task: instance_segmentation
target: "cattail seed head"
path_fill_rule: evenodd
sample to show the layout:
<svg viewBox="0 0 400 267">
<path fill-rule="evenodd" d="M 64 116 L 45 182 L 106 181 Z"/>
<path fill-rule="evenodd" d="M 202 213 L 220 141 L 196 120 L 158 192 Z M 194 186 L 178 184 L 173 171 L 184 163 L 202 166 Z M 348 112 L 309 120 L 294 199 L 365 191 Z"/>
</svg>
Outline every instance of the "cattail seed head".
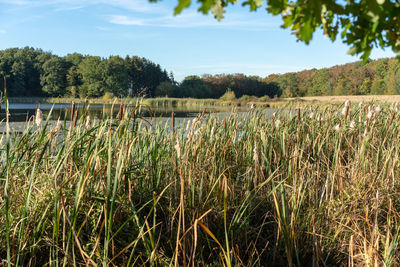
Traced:
<svg viewBox="0 0 400 267">
<path fill-rule="evenodd" d="M 341 112 L 343 116 L 345 116 L 346 118 L 347 112 L 347 107 L 345 107 L 347 106 L 343 107 Z"/>
<path fill-rule="evenodd" d="M 367 118 L 370 119 L 372 118 L 373 114 L 372 110 L 369 110 L 367 114 Z"/>
<path fill-rule="evenodd" d="M 89 115 L 87 115 L 86 120 L 85 126 L 86 130 L 89 130 L 91 126 L 91 120 Z"/>
<path fill-rule="evenodd" d="M 61 130 L 62 124 L 60 120 L 60 118 L 58 118 L 57 122 L 53 130 L 54 133 L 56 133 Z"/>
<path fill-rule="evenodd" d="M 322 120 L 322 115 L 320 114 L 318 114 L 317 120 L 318 122 L 322 122 L 323 118 Z"/>
<path fill-rule="evenodd" d="M 38 127 L 39 127 L 43 120 L 43 115 L 40 109 L 38 107 L 36 111 L 36 115 L 35 122 Z"/>
<path fill-rule="evenodd" d="M 177 153 L 177 157 L 180 158 L 181 149 L 180 148 L 179 140 L 177 140 L 176 145 L 174 147 Z"/>
</svg>

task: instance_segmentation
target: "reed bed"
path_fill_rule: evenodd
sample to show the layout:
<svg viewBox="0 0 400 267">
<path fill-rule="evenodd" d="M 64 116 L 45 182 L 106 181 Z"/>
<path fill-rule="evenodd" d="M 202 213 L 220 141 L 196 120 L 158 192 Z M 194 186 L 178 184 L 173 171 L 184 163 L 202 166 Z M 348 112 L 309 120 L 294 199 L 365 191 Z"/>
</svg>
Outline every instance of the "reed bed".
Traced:
<svg viewBox="0 0 400 267">
<path fill-rule="evenodd" d="M 136 115 L 140 107 L 122 107 L 115 116 L 94 123 L 84 114 L 68 125 L 64 121 L 52 127 L 38 114 L 35 120 L 37 127 L 30 126 L 22 133 L 9 133 L 1 138 L 0 265 L 9 266 L 138 266 L 142 265 L 161 266 L 334 266 L 342 265 L 395 266 L 400 264 L 399 242 L 400 220 L 400 145 L 400 118 L 397 106 L 378 106 L 372 103 L 354 106 L 347 102 L 340 107 L 326 107 L 322 110 L 311 106 L 295 112 L 279 112 L 269 119 L 257 108 L 243 115 L 233 114 L 222 121 L 212 116 L 196 118 L 183 127 L 172 130 L 170 125 L 161 124 L 151 125 Z"/>
</svg>

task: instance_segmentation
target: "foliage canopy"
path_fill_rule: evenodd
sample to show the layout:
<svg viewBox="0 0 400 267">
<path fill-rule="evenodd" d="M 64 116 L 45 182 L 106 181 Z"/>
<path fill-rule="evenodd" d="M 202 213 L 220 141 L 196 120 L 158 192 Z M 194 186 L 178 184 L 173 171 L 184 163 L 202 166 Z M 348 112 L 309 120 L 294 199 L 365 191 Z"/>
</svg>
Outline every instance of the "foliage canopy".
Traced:
<svg viewBox="0 0 400 267">
<path fill-rule="evenodd" d="M 322 29 L 325 36 L 327 36 L 331 41 L 335 41 L 338 35 L 350 48 L 348 52 L 353 55 L 358 54 L 362 54 L 361 58 L 366 61 L 370 54 L 373 47 L 390 48 L 396 53 L 400 54 L 400 2 L 387 0 L 367 0 L 359 1 L 349 0 L 345 1 L 325 0 L 295 0 L 291 1 L 287 0 L 244 0 L 240 1 L 236 0 L 196 0 L 199 5 L 198 11 L 205 14 L 211 13 L 219 20 L 223 19 L 227 6 L 240 4 L 249 7 L 251 12 L 263 7 L 266 1 L 266 11 L 274 15 L 281 15 L 283 22 L 282 27 L 290 29 L 297 39 L 303 41 L 308 44 L 311 40 L 315 31 Z M 179 14 L 185 8 L 189 7 L 192 1 L 190 0 L 178 0 L 177 6 L 175 7 L 174 14 Z M 155 2 L 160 0 L 150 0 L 148 1 Z"/>
</svg>

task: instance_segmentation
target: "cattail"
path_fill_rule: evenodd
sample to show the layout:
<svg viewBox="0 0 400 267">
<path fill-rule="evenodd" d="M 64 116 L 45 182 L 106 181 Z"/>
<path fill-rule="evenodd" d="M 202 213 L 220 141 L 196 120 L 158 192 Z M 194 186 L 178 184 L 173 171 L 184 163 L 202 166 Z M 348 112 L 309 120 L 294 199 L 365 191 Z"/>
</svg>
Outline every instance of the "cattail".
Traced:
<svg viewBox="0 0 400 267">
<path fill-rule="evenodd" d="M 309 117 L 311 119 L 313 119 L 315 114 L 314 112 L 310 112 Z"/>
<path fill-rule="evenodd" d="M 364 138 L 367 137 L 368 133 L 368 131 L 369 130 L 365 129 L 363 135 Z"/>
<path fill-rule="evenodd" d="M 340 122 L 339 124 L 337 124 L 334 128 L 335 131 L 339 132 L 341 128 Z"/>
<path fill-rule="evenodd" d="M 398 103 L 396 102 L 397 103 L 392 103 L 390 107 L 390 110 L 393 111 L 397 113 L 398 111 Z"/>
<path fill-rule="evenodd" d="M 78 110 L 75 110 L 75 113 L 73 118 L 73 122 L 72 123 L 73 127 L 76 127 L 78 115 Z"/>
<path fill-rule="evenodd" d="M 174 147 L 177 153 L 177 157 L 180 158 L 180 154 L 181 150 L 180 147 L 179 140 L 177 140 L 176 145 Z"/>
<path fill-rule="evenodd" d="M 372 118 L 373 114 L 372 110 L 369 110 L 367 114 L 367 118 L 370 119 Z"/>
<path fill-rule="evenodd" d="M 361 101 L 358 105 L 360 109 L 361 110 L 363 106 L 363 102 Z"/>
<path fill-rule="evenodd" d="M 343 116 L 345 116 L 346 118 L 347 112 L 347 107 L 343 107 L 341 112 Z"/>
<path fill-rule="evenodd" d="M 260 171 L 259 157 L 257 149 L 257 144 L 255 141 L 253 152 L 253 159 L 254 163 L 255 175 L 253 180 L 254 184 L 254 186 L 257 186 L 258 182 L 258 179 Z"/>
<path fill-rule="evenodd" d="M 259 164 L 259 158 L 257 149 L 257 145 L 255 141 L 253 152 L 253 159 L 256 166 Z"/>
<path fill-rule="evenodd" d="M 214 134 L 215 127 L 214 126 L 211 128 L 210 137 L 208 138 L 212 139 Z"/>
<path fill-rule="evenodd" d="M 36 115 L 35 122 L 38 127 L 39 127 L 43 120 L 43 115 L 40 109 L 38 107 L 36 111 Z"/>
<path fill-rule="evenodd" d="M 276 116 L 276 112 L 275 111 L 272 115 L 272 120 L 274 120 Z"/>
<path fill-rule="evenodd" d="M 322 114 L 319 113 L 317 119 L 318 122 L 322 122 L 323 118 L 322 120 Z"/>
<path fill-rule="evenodd" d="M 86 122 L 85 126 L 86 130 L 89 130 L 91 126 L 91 120 L 89 115 L 88 114 L 86 118 Z"/>
<path fill-rule="evenodd" d="M 53 130 L 54 133 L 56 133 L 61 130 L 62 123 L 61 122 L 59 117 L 57 121 L 57 122 Z"/>
<path fill-rule="evenodd" d="M 275 127 L 277 128 L 281 125 L 281 121 L 279 119 L 275 121 Z"/>
<path fill-rule="evenodd" d="M 72 102 L 71 107 L 71 121 L 75 120 L 74 119 L 75 108 L 75 104 L 76 103 Z"/>
<path fill-rule="evenodd" d="M 381 108 L 379 105 L 376 107 L 375 106 L 375 111 L 378 115 L 380 113 L 382 109 Z"/>
<path fill-rule="evenodd" d="M 353 119 L 350 123 L 349 127 L 350 129 L 354 129 L 355 127 L 355 123 Z"/>
<path fill-rule="evenodd" d="M 188 133 L 189 131 L 192 120 L 189 119 L 187 122 L 186 127 L 186 131 L 184 132 Z"/>
<path fill-rule="evenodd" d="M 175 119 L 174 112 L 171 113 L 172 123 L 172 130 L 174 134 L 175 131 Z"/>
<path fill-rule="evenodd" d="M 341 114 L 342 112 L 342 115 L 346 118 L 347 118 L 350 108 L 350 101 L 348 100 L 346 100 L 343 108 Z"/>
<path fill-rule="evenodd" d="M 122 103 L 120 104 L 119 115 L 119 120 L 122 120 L 123 119 L 124 107 Z"/>
</svg>

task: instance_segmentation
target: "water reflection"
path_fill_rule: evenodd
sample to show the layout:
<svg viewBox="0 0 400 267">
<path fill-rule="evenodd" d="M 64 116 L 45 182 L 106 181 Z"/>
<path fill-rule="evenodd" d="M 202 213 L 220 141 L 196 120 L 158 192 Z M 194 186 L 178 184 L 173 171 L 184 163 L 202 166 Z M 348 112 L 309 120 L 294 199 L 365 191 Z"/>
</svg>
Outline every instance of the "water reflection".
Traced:
<svg viewBox="0 0 400 267">
<path fill-rule="evenodd" d="M 71 112 L 72 108 L 71 104 L 22 104 L 13 103 L 9 105 L 10 118 L 9 122 L 24 122 L 36 114 L 35 113 L 38 106 L 41 109 L 46 119 L 52 108 L 50 120 L 56 120 L 59 118 L 62 120 L 71 120 Z M 170 117 L 172 112 L 174 112 L 174 117 L 179 118 L 195 117 L 200 113 L 228 112 L 232 111 L 232 107 L 217 107 L 213 106 L 205 107 L 188 107 L 184 106 L 172 107 L 155 107 L 141 106 L 140 111 L 141 116 L 146 117 Z M 90 115 L 91 118 L 96 119 L 101 119 L 110 117 L 111 115 L 116 116 L 119 111 L 119 105 L 106 105 L 92 104 L 88 106 L 81 104 L 76 104 L 74 109 L 78 111 L 78 116 L 85 112 Z M 4 120 L 6 116 L 5 111 L 5 105 L 1 104 L 0 120 Z M 128 110 L 135 107 L 127 105 Z M 245 108 L 241 108 L 237 111 L 245 111 Z"/>
</svg>

